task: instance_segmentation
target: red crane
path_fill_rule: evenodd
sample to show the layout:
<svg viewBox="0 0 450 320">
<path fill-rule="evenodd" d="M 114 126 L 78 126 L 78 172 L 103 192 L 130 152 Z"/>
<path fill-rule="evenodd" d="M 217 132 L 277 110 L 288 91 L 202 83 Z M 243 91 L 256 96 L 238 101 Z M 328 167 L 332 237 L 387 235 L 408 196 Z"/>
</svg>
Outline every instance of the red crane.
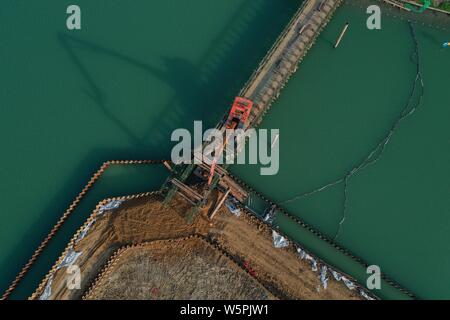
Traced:
<svg viewBox="0 0 450 320">
<path fill-rule="evenodd" d="M 253 101 L 243 97 L 235 97 L 235 99 L 225 124 L 226 129 L 243 129 L 247 126 L 247 121 L 253 106 Z M 216 155 L 211 165 L 210 174 L 208 181 L 208 185 L 210 185 L 215 171 L 215 167 L 217 163 L 218 159 L 222 154 L 224 149 L 228 142 L 228 137 L 227 134 L 224 143 L 219 150 Z"/>
</svg>

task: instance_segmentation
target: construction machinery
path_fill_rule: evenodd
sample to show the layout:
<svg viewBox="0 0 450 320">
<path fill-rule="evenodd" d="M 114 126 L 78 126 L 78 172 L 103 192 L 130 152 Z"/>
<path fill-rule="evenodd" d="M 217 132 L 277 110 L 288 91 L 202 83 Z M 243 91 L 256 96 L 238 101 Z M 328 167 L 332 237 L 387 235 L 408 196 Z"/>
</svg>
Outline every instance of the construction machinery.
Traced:
<svg viewBox="0 0 450 320">
<path fill-rule="evenodd" d="M 192 205 L 192 209 L 187 215 L 188 222 L 192 222 L 197 214 L 200 208 L 206 205 L 210 193 L 218 186 L 221 179 L 227 176 L 226 165 L 219 165 L 219 159 L 223 156 L 223 152 L 228 142 L 230 136 L 230 130 L 245 129 L 248 125 L 248 119 L 253 106 L 253 101 L 243 97 L 236 97 L 229 113 L 219 124 L 216 128 L 220 130 L 225 136 L 224 142 L 215 149 L 214 156 L 212 160 L 202 156 L 200 160 L 198 154 L 193 154 L 190 163 L 183 163 L 172 166 L 165 166 L 171 169 L 170 175 L 163 186 L 163 191 L 166 193 L 164 202 L 167 206 L 177 193 Z M 204 143 L 202 150 L 207 146 Z M 195 188 L 191 187 L 195 184 Z"/>
</svg>

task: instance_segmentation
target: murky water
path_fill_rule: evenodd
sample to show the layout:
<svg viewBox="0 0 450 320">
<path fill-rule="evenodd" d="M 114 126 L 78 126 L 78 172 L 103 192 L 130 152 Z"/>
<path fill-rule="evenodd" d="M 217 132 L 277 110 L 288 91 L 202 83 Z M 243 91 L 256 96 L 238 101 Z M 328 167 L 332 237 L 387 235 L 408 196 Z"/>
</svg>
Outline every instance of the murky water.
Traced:
<svg viewBox="0 0 450 320">
<path fill-rule="evenodd" d="M 81 0 L 76 2 L 82 9 L 82 30 L 68 32 L 65 25 L 66 9 L 72 2 L 63 0 L 29 1 L 2 1 L 0 13 L 0 129 L 2 139 L 0 223 L 0 292 L 4 290 L 57 220 L 103 161 L 111 159 L 157 159 L 170 157 L 170 134 L 176 127 L 192 128 L 194 120 L 202 119 L 207 126 L 215 124 L 298 6 L 298 1 L 242 0 L 218 1 L 201 0 L 189 1 L 134 1 Z M 160 186 L 164 177 L 163 168 L 151 166 L 143 171 L 130 167 L 113 169 L 100 181 L 78 209 L 13 297 L 26 297 L 55 260 L 73 233 L 102 198 L 153 190 Z"/>
<path fill-rule="evenodd" d="M 421 78 L 416 79 L 417 67 L 413 57 L 415 46 L 408 22 L 389 16 L 383 16 L 381 31 L 370 31 L 365 26 L 367 16 L 362 8 L 346 5 L 340 9 L 265 118 L 262 127 L 280 129 L 280 170 L 278 175 L 270 177 L 259 175 L 258 167 L 234 167 L 234 172 L 258 190 L 277 202 L 282 202 L 286 209 L 345 248 L 369 263 L 379 265 L 383 273 L 423 298 L 450 298 L 449 281 L 450 256 L 448 252 L 450 218 L 450 131 L 447 124 L 450 114 L 447 92 L 450 66 L 450 51 L 441 48 L 442 43 L 450 36 L 449 32 L 413 23 L 419 51 L 420 69 L 424 85 L 422 98 Z M 335 50 L 332 45 L 346 21 L 350 22 L 350 28 L 339 48 Z M 326 256 L 327 261 L 345 270 L 351 269 L 348 262 Z M 282 221 L 283 229 L 294 237 L 298 233 L 290 222 Z M 358 277 L 362 282 L 366 276 L 360 273 Z M 413 93 L 414 83 L 418 86 Z"/>
</svg>

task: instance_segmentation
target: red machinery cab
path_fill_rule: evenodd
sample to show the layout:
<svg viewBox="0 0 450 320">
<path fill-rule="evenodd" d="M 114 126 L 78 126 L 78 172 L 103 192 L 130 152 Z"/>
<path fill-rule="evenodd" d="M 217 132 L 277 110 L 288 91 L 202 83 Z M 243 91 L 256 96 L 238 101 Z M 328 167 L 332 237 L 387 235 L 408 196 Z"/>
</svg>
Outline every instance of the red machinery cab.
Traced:
<svg viewBox="0 0 450 320">
<path fill-rule="evenodd" d="M 230 112 L 226 122 L 226 129 L 240 129 L 244 128 L 254 103 L 250 100 L 242 97 L 236 97 L 233 104 Z"/>
<path fill-rule="evenodd" d="M 226 129 L 244 129 L 254 103 L 250 100 L 242 97 L 236 97 L 232 106 L 231 110 L 225 123 Z M 228 142 L 226 138 L 224 143 L 218 152 L 210 167 L 210 174 L 208 180 L 208 185 L 210 185 L 214 176 L 215 169 L 217 162 L 218 157 L 222 155 L 224 149 Z"/>
</svg>

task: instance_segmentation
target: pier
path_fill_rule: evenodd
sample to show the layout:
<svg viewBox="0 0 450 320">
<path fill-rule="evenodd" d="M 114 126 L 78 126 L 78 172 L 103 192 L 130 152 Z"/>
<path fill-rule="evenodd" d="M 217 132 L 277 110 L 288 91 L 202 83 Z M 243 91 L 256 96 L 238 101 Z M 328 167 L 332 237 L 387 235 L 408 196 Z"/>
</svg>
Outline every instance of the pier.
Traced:
<svg viewBox="0 0 450 320">
<path fill-rule="evenodd" d="M 343 0 L 307 0 L 302 5 L 270 49 L 250 78 L 241 90 L 239 96 L 253 101 L 254 105 L 251 111 L 247 128 L 254 128 L 258 126 L 291 77 L 297 70 L 301 62 L 331 18 L 333 14 L 341 4 Z M 213 206 L 209 219 L 213 219 L 216 212 L 223 204 L 228 195 L 236 199 L 244 210 L 252 210 L 246 204 L 250 198 L 250 194 L 257 194 L 271 209 L 273 216 L 278 212 L 281 216 L 287 217 L 303 228 L 314 234 L 361 267 L 366 267 L 370 265 L 348 252 L 316 230 L 305 224 L 287 212 L 278 204 L 257 193 L 226 170 L 227 164 L 220 166 L 216 166 L 212 185 L 204 185 L 202 192 L 202 199 L 192 198 L 188 202 L 195 203 L 191 211 L 187 213 L 187 220 L 191 223 L 201 208 L 206 205 L 213 189 L 219 190 L 223 195 L 217 204 Z M 211 171 L 211 163 L 203 163 L 199 165 L 194 164 L 184 165 L 177 165 L 171 172 L 171 176 L 161 190 L 166 193 L 165 203 L 169 203 L 176 193 L 180 193 L 181 197 L 186 197 L 186 193 L 181 192 L 186 188 L 181 185 L 179 190 L 170 180 L 176 178 L 179 184 L 188 184 L 189 177 L 195 172 L 198 177 L 204 176 Z M 410 298 L 415 298 L 414 294 L 393 281 L 383 274 L 382 279 L 389 286 L 395 289 L 400 295 Z M 338 38 L 337 46 L 343 37 L 348 27 L 347 23 Z M 220 121 L 216 128 L 223 128 L 224 121 Z M 361 286 L 359 291 L 368 294 Z M 265 218 L 255 213 L 261 221 Z M 278 227 L 276 232 L 281 232 Z M 271 223 L 267 222 L 272 228 Z"/>
<path fill-rule="evenodd" d="M 279 96 L 282 90 L 298 67 L 300 63 L 314 43 L 336 10 L 342 2 L 341 0 L 306 0 L 301 6 L 287 26 L 280 35 L 238 95 L 254 101 L 254 105 L 249 118 L 249 127 L 257 127 L 261 121 L 264 115 Z M 204 163 L 188 165 L 175 165 L 168 161 L 159 161 L 171 172 L 171 176 L 166 182 L 168 201 L 171 194 L 177 193 L 195 209 L 190 213 L 195 214 L 197 209 L 205 204 L 212 190 L 217 189 L 221 192 L 210 209 L 209 219 L 214 220 L 217 213 L 224 205 L 229 195 L 237 200 L 243 209 L 251 210 L 250 206 L 245 205 L 246 201 L 257 193 L 228 172 L 226 166 L 216 166 L 213 184 L 202 189 L 197 185 L 188 180 L 194 172 L 198 176 L 211 171 L 211 163 Z M 340 253 L 349 257 L 360 263 L 356 258 L 323 237 L 316 231 L 290 215 L 275 203 L 258 195 L 270 205 L 271 211 L 294 221 L 300 227 L 318 236 L 332 247 L 338 249 Z M 4 296 L 6 299 L 28 270 L 47 243 L 54 236 L 53 230 L 48 237 Z M 85 192 L 83 192 L 57 226 L 58 229 L 77 204 Z M 104 171 L 103 166 L 101 172 L 95 175 L 95 180 Z M 217 127 L 221 127 L 224 122 L 219 122 Z M 365 262 L 360 264 L 365 267 Z M 45 284 L 48 278 L 42 283 Z M 110 203 L 107 201 L 102 204 Z"/>
<path fill-rule="evenodd" d="M 297 70 L 299 65 L 320 34 L 331 18 L 336 9 L 340 6 L 343 0 L 305 0 L 260 63 L 240 92 L 238 96 L 251 100 L 254 104 L 248 119 L 247 128 L 257 127 L 265 114 L 279 95 L 291 77 Z M 167 190 L 165 203 L 169 203 L 177 191 L 195 207 L 188 215 L 188 221 L 192 221 L 200 208 L 205 205 L 212 190 L 217 187 L 223 190 L 230 190 L 230 194 L 240 201 L 244 201 L 247 193 L 234 182 L 226 173 L 227 165 L 217 166 L 211 170 L 212 163 L 204 163 L 200 164 L 181 164 L 174 167 L 171 171 L 171 175 L 163 186 L 163 190 Z M 205 186 L 200 199 L 196 193 L 192 198 L 193 192 L 185 192 L 189 188 L 184 185 L 194 172 L 199 178 L 206 175 L 211 171 L 215 173 L 211 185 Z M 225 130 L 223 119 L 215 127 L 220 129 Z M 229 115 L 227 110 L 224 119 Z"/>
<path fill-rule="evenodd" d="M 256 106 L 252 109 L 248 127 L 257 127 L 293 74 L 298 68 L 301 62 L 343 0 L 306 0 L 302 4 L 289 23 L 280 35 L 238 95 L 253 100 Z M 210 172 L 212 163 L 205 163 L 189 165 L 176 165 L 168 161 L 158 161 L 154 163 L 161 163 L 172 173 L 166 184 L 168 193 L 177 192 L 194 208 L 204 205 L 212 189 L 220 190 L 215 203 L 211 207 L 209 218 L 213 220 L 215 215 L 224 204 L 229 195 L 235 198 L 245 209 L 245 203 L 257 193 L 237 178 L 227 172 L 226 166 L 216 166 L 213 184 L 202 189 L 189 181 L 193 172 L 200 173 Z M 6 298 L 11 292 L 31 266 L 47 244 L 69 215 L 78 204 L 86 191 L 103 172 L 107 165 L 105 164 L 89 183 L 64 215 L 39 248 L 36 253 L 4 296 Z M 331 240 L 322 238 L 321 234 L 286 212 L 277 204 L 267 199 L 263 199 L 282 216 L 290 219 L 299 226 L 306 229 L 323 240 L 343 254 L 359 262 L 357 258 L 344 251 Z M 135 161 L 127 161 L 126 163 L 133 164 L 142 163 Z M 115 161 L 110 164 L 117 164 L 123 162 Z M 218 127 L 224 123 L 219 121 Z M 362 267 L 367 264 L 361 263 Z"/>
<path fill-rule="evenodd" d="M 281 90 L 287 83 L 309 50 L 314 44 L 317 38 L 323 29 L 327 24 L 335 11 L 341 4 L 343 0 L 306 0 L 299 9 L 263 59 L 258 67 L 240 92 L 239 95 L 254 101 L 255 105 L 252 111 L 250 119 L 250 126 L 255 127 L 259 124 L 264 114 L 270 107 L 280 94 Z"/>
</svg>

